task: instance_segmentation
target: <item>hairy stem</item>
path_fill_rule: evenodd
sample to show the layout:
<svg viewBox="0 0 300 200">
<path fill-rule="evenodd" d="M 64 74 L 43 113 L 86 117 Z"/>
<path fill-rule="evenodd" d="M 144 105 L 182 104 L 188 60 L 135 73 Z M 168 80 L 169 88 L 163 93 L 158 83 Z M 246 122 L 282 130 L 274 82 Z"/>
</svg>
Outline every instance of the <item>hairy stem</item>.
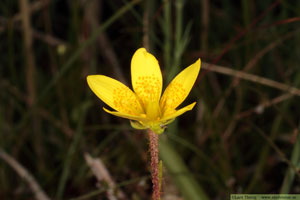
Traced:
<svg viewBox="0 0 300 200">
<path fill-rule="evenodd" d="M 151 159 L 151 173 L 153 188 L 153 192 L 152 196 L 153 200 L 160 200 L 160 190 L 159 171 L 159 156 L 158 151 L 159 153 L 158 142 L 158 134 L 154 133 L 151 129 L 148 129 L 149 137 L 149 148 Z"/>
</svg>

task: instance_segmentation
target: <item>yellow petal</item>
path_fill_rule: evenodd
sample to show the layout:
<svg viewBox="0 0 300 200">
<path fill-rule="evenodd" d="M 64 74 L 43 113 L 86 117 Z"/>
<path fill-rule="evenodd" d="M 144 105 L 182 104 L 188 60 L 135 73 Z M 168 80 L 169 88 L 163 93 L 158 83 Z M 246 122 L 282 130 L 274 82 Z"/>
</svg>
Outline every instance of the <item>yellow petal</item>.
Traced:
<svg viewBox="0 0 300 200">
<path fill-rule="evenodd" d="M 162 97 L 160 102 L 160 106 L 162 110 L 162 113 L 174 110 L 175 109 L 183 102 L 190 92 L 196 80 L 200 70 L 200 68 L 201 62 L 199 58 L 195 63 L 186 68 L 175 77 L 168 86 L 165 91 Z"/>
<path fill-rule="evenodd" d="M 171 113 L 164 115 L 161 121 L 163 122 L 168 121 L 168 120 L 173 119 L 186 112 L 190 110 L 192 110 L 196 103 L 195 101 L 194 103 L 193 103 L 178 110 L 172 113 Z"/>
<path fill-rule="evenodd" d="M 113 111 L 111 111 L 103 107 L 104 111 L 105 111 L 110 114 L 120 117 L 132 120 L 143 121 L 145 120 L 145 117 L 141 116 L 132 115 L 125 113 Z"/>
<path fill-rule="evenodd" d="M 160 68 L 157 59 L 151 54 L 147 52 L 145 48 L 139 48 L 134 54 L 132 58 L 131 65 L 131 71 L 132 85 L 134 90 L 137 95 L 141 100 L 145 109 L 146 109 L 149 102 L 159 102 L 161 94 L 162 88 L 162 76 Z"/>
<path fill-rule="evenodd" d="M 87 80 L 88 84 L 91 89 L 101 100 L 112 108 L 120 112 L 132 115 L 136 115 L 142 113 L 143 113 L 143 109 L 135 93 L 126 86 L 120 82 L 116 80 L 106 76 L 100 75 L 91 75 L 86 78 L 88 79 Z"/>
</svg>

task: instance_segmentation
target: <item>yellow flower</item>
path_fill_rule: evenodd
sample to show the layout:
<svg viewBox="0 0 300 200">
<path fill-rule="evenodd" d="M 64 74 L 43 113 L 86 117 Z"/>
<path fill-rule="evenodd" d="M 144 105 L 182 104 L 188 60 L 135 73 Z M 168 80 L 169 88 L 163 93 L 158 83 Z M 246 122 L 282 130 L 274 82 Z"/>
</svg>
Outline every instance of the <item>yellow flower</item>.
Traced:
<svg viewBox="0 0 300 200">
<path fill-rule="evenodd" d="M 139 129 L 145 129 L 149 128 L 158 134 L 163 133 L 166 125 L 173 121 L 178 116 L 190 110 L 195 106 L 196 102 L 189 105 L 178 110 L 175 109 L 183 102 L 190 92 L 196 80 L 199 73 L 201 60 L 199 59 L 193 64 L 186 68 L 173 79 L 161 97 L 162 87 L 163 82 L 160 68 L 157 59 L 151 54 L 147 52 L 145 48 L 139 48 L 134 54 L 131 61 L 131 74 L 133 91 L 119 81 L 103 75 L 88 75 L 87 80 L 88 84 L 92 91 L 105 103 L 116 111 L 111 111 L 105 108 L 103 108 L 106 112 L 119 117 L 130 119 L 132 127 Z"/>
</svg>

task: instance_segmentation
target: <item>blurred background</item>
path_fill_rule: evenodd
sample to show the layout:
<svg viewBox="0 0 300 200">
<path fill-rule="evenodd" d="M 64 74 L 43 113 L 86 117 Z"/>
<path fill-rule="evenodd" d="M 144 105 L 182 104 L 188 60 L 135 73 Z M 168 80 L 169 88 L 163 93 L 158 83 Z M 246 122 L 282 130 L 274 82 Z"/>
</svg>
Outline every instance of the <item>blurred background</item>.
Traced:
<svg viewBox="0 0 300 200">
<path fill-rule="evenodd" d="M 160 155 L 164 165 L 163 200 L 188 200 L 229 199 L 230 193 L 300 193 L 300 139 L 299 135 L 300 119 L 300 86 L 300 1 L 270 0 L 261 1 L 247 0 L 216 1 L 208 0 L 113 0 L 1 0 L 0 5 L 0 193 L 0 199 L 36 199 L 40 200 L 55 199 L 106 199 L 145 200 L 151 197 L 151 183 L 149 170 L 148 137 L 145 132 L 132 129 L 128 120 L 117 118 L 102 111 L 104 105 L 88 88 L 85 77 L 89 74 L 102 74 L 118 79 L 130 87 L 130 60 L 136 49 L 146 47 L 159 61 L 164 79 L 164 88 L 179 71 L 201 58 L 202 66 L 198 79 L 191 93 L 182 106 L 197 101 L 196 107 L 183 115 L 170 125 L 164 134 L 160 136 Z"/>
</svg>

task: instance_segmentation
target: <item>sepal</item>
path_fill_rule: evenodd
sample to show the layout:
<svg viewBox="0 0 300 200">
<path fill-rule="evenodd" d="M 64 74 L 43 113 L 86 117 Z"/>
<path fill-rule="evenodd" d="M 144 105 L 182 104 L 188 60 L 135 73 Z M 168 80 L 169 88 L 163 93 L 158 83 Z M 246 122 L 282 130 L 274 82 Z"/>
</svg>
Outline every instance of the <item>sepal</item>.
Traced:
<svg viewBox="0 0 300 200">
<path fill-rule="evenodd" d="M 148 128 L 148 127 L 142 124 L 138 121 L 136 121 L 130 120 L 130 122 L 131 126 L 135 129 L 143 130 Z"/>
</svg>

